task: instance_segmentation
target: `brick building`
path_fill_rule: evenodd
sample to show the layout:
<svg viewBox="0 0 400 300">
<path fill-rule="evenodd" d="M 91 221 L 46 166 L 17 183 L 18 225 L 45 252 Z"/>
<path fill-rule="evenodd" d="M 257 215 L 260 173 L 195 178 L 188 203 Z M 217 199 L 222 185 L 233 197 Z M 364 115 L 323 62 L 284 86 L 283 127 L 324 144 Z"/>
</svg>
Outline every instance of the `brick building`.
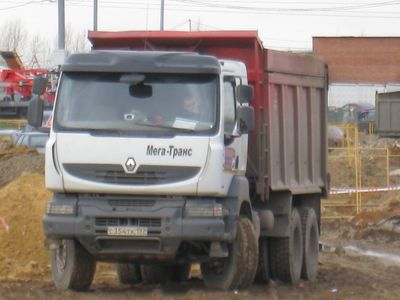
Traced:
<svg viewBox="0 0 400 300">
<path fill-rule="evenodd" d="M 347 103 L 354 102 L 365 102 L 374 103 L 375 91 L 381 92 L 385 91 L 400 90 L 400 37 L 313 37 L 313 52 L 318 55 L 322 56 L 325 60 L 329 69 L 329 80 L 330 84 L 329 99 L 330 105 L 340 106 Z"/>
</svg>

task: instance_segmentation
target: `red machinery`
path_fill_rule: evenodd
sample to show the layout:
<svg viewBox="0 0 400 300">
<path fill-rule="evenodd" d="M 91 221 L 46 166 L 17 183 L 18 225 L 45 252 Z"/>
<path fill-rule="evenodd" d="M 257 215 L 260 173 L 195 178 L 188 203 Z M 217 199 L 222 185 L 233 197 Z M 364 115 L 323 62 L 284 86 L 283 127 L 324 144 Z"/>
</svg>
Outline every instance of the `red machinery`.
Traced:
<svg viewBox="0 0 400 300">
<path fill-rule="evenodd" d="M 15 98 L 16 94 L 19 94 L 22 101 L 29 100 L 32 95 L 32 84 L 34 76 L 45 76 L 48 70 L 42 69 L 30 69 L 22 70 L 6 69 L 1 72 L 0 79 L 1 82 L 5 83 L 5 92 L 11 99 Z"/>
<path fill-rule="evenodd" d="M 15 52 L 3 51 L 0 54 L 6 62 L 9 68 L 1 71 L 0 78 L 0 89 L 4 90 L 0 94 L 0 114 L 5 115 L 16 115 L 25 116 L 27 111 L 28 103 L 32 96 L 32 87 L 34 76 L 40 76 L 44 77 L 48 76 L 48 69 L 25 69 L 19 57 Z M 54 101 L 54 93 L 50 87 L 43 96 L 43 99 L 48 101 L 52 105 Z"/>
</svg>

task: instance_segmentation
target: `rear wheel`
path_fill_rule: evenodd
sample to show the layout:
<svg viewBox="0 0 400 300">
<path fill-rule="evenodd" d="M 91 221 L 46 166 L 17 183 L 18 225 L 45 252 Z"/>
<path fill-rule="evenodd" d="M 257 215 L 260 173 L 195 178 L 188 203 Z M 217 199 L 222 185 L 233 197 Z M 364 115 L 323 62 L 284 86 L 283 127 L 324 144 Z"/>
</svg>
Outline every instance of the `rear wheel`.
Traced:
<svg viewBox="0 0 400 300">
<path fill-rule="evenodd" d="M 258 267 L 256 277 L 256 282 L 261 283 L 269 283 L 270 277 L 269 255 L 268 244 L 268 238 L 262 236 L 259 240 L 259 256 Z"/>
<path fill-rule="evenodd" d="M 302 225 L 304 250 L 301 276 L 303 279 L 312 281 L 316 279 L 318 266 L 319 248 L 319 234 L 317 218 L 314 209 L 310 208 L 302 208 L 301 213 Z"/>
<path fill-rule="evenodd" d="M 303 241 L 302 226 L 299 211 L 295 208 L 292 209 L 290 224 L 290 230 L 289 237 L 277 238 L 269 238 L 270 243 L 269 247 L 270 253 L 270 264 L 271 278 L 279 280 L 288 283 L 296 283 L 300 278 L 302 266 L 303 252 Z"/>
<path fill-rule="evenodd" d="M 83 291 L 89 289 L 94 277 L 96 266 L 96 262 L 92 255 L 85 250 L 77 241 L 70 239 L 63 239 L 58 248 L 51 251 L 51 265 L 53 278 L 56 288 L 66 290 L 68 289 L 78 291 Z"/>
<path fill-rule="evenodd" d="M 117 272 L 118 278 L 121 284 L 136 284 L 142 282 L 142 278 L 139 264 L 131 264 L 125 263 L 123 264 L 118 264 L 117 267 Z"/>
<path fill-rule="evenodd" d="M 229 257 L 220 259 L 210 262 L 201 264 L 201 269 L 204 282 L 207 287 L 224 290 L 243 288 L 250 286 L 253 281 L 257 269 L 258 251 L 258 243 L 254 228 L 250 220 L 241 216 L 237 223 L 236 237 L 232 243 L 228 245 Z"/>
</svg>

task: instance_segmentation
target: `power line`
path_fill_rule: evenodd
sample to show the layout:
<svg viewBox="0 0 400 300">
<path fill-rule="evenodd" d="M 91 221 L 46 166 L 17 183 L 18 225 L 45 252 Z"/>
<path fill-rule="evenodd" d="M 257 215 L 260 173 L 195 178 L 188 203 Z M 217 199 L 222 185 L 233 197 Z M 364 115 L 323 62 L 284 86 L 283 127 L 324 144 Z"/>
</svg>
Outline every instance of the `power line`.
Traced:
<svg viewBox="0 0 400 300">
<path fill-rule="evenodd" d="M 191 3 L 199 6 L 214 7 L 226 9 L 252 10 L 274 12 L 319 12 L 323 11 L 325 12 L 332 11 L 336 12 L 340 11 L 344 11 L 357 9 L 374 8 L 378 7 L 387 6 L 399 5 L 400 1 L 396 0 L 395 1 L 373 2 L 364 4 L 341 6 L 334 7 L 302 8 L 294 7 L 296 8 L 272 7 L 238 6 L 237 5 L 221 4 L 213 2 L 196 0 L 174 0 L 183 3 Z"/>
<path fill-rule="evenodd" d="M 359 18 L 382 19 L 399 19 L 399 17 L 392 12 L 377 12 L 346 11 L 346 14 L 335 14 L 330 12 L 342 12 L 340 11 L 330 10 L 325 9 L 322 14 L 317 12 L 321 12 L 320 8 L 308 9 L 303 9 L 299 10 L 295 9 L 282 8 L 254 7 L 230 5 L 221 5 L 217 3 L 211 3 L 206 1 L 172 0 L 170 2 L 177 2 L 180 4 L 169 4 L 164 8 L 168 11 L 204 13 L 227 13 L 253 15 L 277 15 L 300 16 L 327 17 Z M 112 1 L 101 1 L 100 6 L 104 9 L 123 9 L 146 10 L 159 10 L 159 0 L 153 0 L 156 2 L 150 3 L 141 1 L 137 2 L 131 2 L 111 0 Z M 33 4 L 49 5 L 55 3 L 48 0 L 43 0 L 39 1 L 30 1 L 13 6 L 4 8 L 0 8 L 0 10 L 4 10 L 11 9 Z M 92 7 L 93 0 L 68 0 L 65 5 L 81 7 Z M 400 5 L 400 1 L 384 1 L 382 2 L 370 2 L 366 4 L 371 8 L 371 5 L 379 6 L 396 5 Z"/>
<path fill-rule="evenodd" d="M 30 1 L 16 5 L 2 8 L 0 8 L 0 11 L 8 10 L 21 7 L 26 6 L 32 4 L 37 4 L 49 1 L 47 0 L 41 0 L 37 1 Z"/>
<path fill-rule="evenodd" d="M 392 15 L 380 15 L 378 12 L 367 15 L 363 12 L 362 14 L 355 14 L 360 12 L 349 12 L 346 14 L 339 14 L 327 13 L 323 14 L 307 13 L 285 12 L 279 12 L 253 11 L 237 11 L 227 10 L 217 9 L 219 10 L 205 8 L 201 10 L 197 9 L 183 8 L 184 9 L 178 8 L 181 6 L 176 7 L 166 6 L 166 11 L 189 12 L 193 12 L 198 13 L 202 12 L 209 13 L 227 13 L 251 15 L 272 15 L 276 16 L 280 15 L 297 16 L 329 17 L 357 18 L 378 19 L 395 19 L 399 20 L 399 17 L 392 13 Z M 123 9 L 146 10 L 146 9 L 153 10 L 160 10 L 156 7 L 134 6 L 110 6 L 102 5 L 101 8 L 116 9 Z M 90 7 L 92 6 L 83 4 L 81 5 L 75 5 L 81 7 Z"/>
<path fill-rule="evenodd" d="M 368 8 L 374 8 L 386 6 L 400 5 L 400 0 L 393 1 L 370 2 L 361 4 L 359 3 L 345 3 L 348 5 L 336 7 L 322 7 L 300 8 L 297 7 L 293 8 L 282 7 L 254 6 L 247 6 L 227 5 L 226 2 L 213 1 L 185 0 L 172 0 L 165 6 L 172 8 L 177 7 L 173 3 L 171 6 L 170 2 L 175 2 L 179 3 L 179 7 L 183 6 L 188 7 L 214 7 L 222 9 L 235 10 L 248 10 L 276 12 L 318 12 L 323 11 L 327 12 L 331 11 L 335 12 L 365 9 Z M 118 1 L 114 0 L 112 1 L 102 1 L 103 4 L 113 5 L 114 8 L 129 8 L 144 4 L 159 7 L 159 0 L 153 0 L 153 3 L 138 1 Z M 77 4 L 88 4 L 92 3 L 92 0 L 71 0 L 66 3 Z M 268 2 L 267 4 L 275 3 L 281 5 L 287 3 L 301 3 L 316 4 L 312 2 Z M 329 2 L 332 4 L 345 4 L 342 2 Z M 248 1 L 247 4 L 257 1 Z M 232 1 L 228 2 L 232 4 Z M 376 11 L 371 13 L 377 13 Z"/>
<path fill-rule="evenodd" d="M 381 18 L 398 19 L 398 16 L 394 15 L 393 12 L 376 12 L 354 11 L 346 11 L 347 14 L 334 14 L 327 10 L 322 10 L 326 13 L 316 15 L 315 13 L 320 12 L 320 8 L 311 10 L 304 9 L 304 10 L 281 8 L 251 7 L 219 5 L 204 1 L 176 0 L 171 1 L 180 3 L 179 5 L 171 4 L 166 5 L 166 10 L 173 11 L 192 12 L 201 13 L 199 12 L 214 13 L 224 13 L 268 15 L 314 16 L 356 18 Z M 146 9 L 155 10 L 159 10 L 159 5 L 158 1 L 151 3 L 140 1 L 131 2 L 111 0 L 112 1 L 102 1 L 102 7 L 110 9 L 130 9 L 141 10 Z M 377 6 L 400 5 L 400 1 L 395 1 L 371 2 L 364 4 L 370 7 L 373 5 Z M 89 7 L 92 0 L 71 0 L 68 4 L 78 6 L 85 6 Z M 331 10 L 334 12 L 341 12 L 339 11 Z M 217 9 L 212 9 L 211 7 L 215 7 Z"/>
</svg>

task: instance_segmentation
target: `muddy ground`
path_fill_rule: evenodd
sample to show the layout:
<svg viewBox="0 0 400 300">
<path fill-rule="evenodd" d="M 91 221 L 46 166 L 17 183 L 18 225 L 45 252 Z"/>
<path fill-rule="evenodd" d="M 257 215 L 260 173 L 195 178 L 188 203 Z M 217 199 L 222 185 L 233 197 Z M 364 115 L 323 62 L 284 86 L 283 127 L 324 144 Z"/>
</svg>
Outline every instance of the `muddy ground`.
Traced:
<svg viewBox="0 0 400 300">
<path fill-rule="evenodd" d="M 140 284 L 132 287 L 120 285 L 117 280 L 115 271 L 110 267 L 103 267 L 97 272 L 94 284 L 89 292 L 82 293 L 57 291 L 48 277 L 40 280 L 8 281 L 0 282 L 0 299 L 92 299 L 221 299 L 350 299 L 400 299 L 400 287 L 398 283 L 400 276 L 400 248 L 394 243 L 378 244 L 374 241 L 370 242 L 359 240 L 334 239 L 328 231 L 326 240 L 322 239 L 324 245 L 320 255 L 319 273 L 316 282 L 301 282 L 293 287 L 277 282 L 272 282 L 268 285 L 253 285 L 248 291 L 240 291 L 220 292 L 207 290 L 198 278 L 192 278 L 187 282 L 182 284 L 170 283 L 162 285 L 154 285 Z M 372 257 L 365 255 L 360 255 L 345 246 L 354 245 L 361 249 L 373 249 L 380 253 L 389 253 L 393 255 L 385 258 Z"/>
<path fill-rule="evenodd" d="M 91 291 L 83 293 L 68 292 L 56 290 L 51 280 L 48 255 L 43 246 L 43 233 L 41 225 L 41 219 L 51 195 L 44 187 L 43 164 L 43 157 L 30 149 L 15 147 L 6 142 L 0 140 L 0 300 L 9 299 L 146 299 L 154 300 L 159 299 L 280 299 L 400 299 L 400 220 L 395 217 L 400 214 L 400 199 L 398 191 L 377 196 L 369 196 L 374 205 L 373 211 L 362 212 L 349 221 L 324 221 L 322 225 L 319 273 L 315 282 L 302 281 L 294 286 L 286 285 L 279 282 L 272 282 L 268 285 L 253 285 L 249 290 L 241 291 L 220 292 L 207 290 L 200 279 L 199 271 L 193 271 L 192 277 L 188 282 L 180 284 L 172 283 L 161 285 L 140 284 L 135 286 L 123 286 L 118 283 L 114 265 L 99 265 Z M 332 170 L 345 170 L 341 163 L 331 165 Z M 342 180 L 338 184 L 346 183 L 349 179 L 340 172 Z"/>
</svg>

